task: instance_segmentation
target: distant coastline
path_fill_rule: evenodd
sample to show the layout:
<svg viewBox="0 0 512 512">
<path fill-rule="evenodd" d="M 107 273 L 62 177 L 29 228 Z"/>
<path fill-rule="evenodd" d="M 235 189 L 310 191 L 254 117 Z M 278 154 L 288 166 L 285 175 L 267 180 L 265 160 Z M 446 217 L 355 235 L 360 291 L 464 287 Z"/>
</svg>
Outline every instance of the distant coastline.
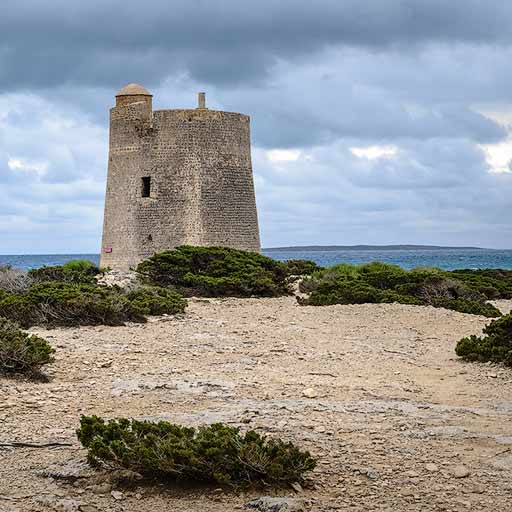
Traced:
<svg viewBox="0 0 512 512">
<path fill-rule="evenodd" d="M 417 245 L 405 244 L 403 245 L 358 245 L 344 246 L 340 245 L 318 246 L 297 246 L 277 247 L 265 248 L 261 250 L 270 252 L 275 251 L 371 251 L 416 250 L 426 251 L 429 250 L 478 250 L 485 251 L 500 250 L 480 247 L 464 246 L 446 246 L 424 245 Z"/>
<path fill-rule="evenodd" d="M 470 246 L 446 246 L 428 245 L 399 244 L 395 245 L 313 245 L 297 246 L 265 247 L 260 250 L 267 252 L 293 251 L 298 252 L 309 251 L 307 252 L 348 251 L 404 251 L 408 250 L 427 251 L 439 251 L 446 250 L 455 251 L 459 250 L 484 251 L 510 251 L 512 248 L 508 249 L 500 249 Z M 0 257 L 23 257 L 38 256 L 57 257 L 70 255 L 70 253 L 59 253 L 35 254 L 0 254 Z M 97 257 L 99 253 L 73 253 L 77 256 L 90 256 Z"/>
</svg>

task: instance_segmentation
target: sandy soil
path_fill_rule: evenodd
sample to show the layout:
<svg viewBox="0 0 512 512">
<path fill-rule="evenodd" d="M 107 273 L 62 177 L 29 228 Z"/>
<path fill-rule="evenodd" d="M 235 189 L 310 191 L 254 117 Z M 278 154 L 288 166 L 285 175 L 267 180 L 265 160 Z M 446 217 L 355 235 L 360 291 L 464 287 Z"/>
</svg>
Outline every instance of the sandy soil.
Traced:
<svg viewBox="0 0 512 512">
<path fill-rule="evenodd" d="M 148 324 L 114 328 L 96 327 L 40 331 L 57 349 L 56 362 L 48 368 L 50 383 L 37 383 L 0 379 L 0 444 L 16 441 L 72 443 L 71 447 L 35 448 L 0 447 L 0 511 L 80 510 L 85 511 L 219 511 L 242 510 L 248 501 L 271 491 L 238 494 L 217 489 L 185 489 L 141 486 L 113 488 L 92 478 L 63 479 L 43 477 L 40 472 L 61 463 L 83 460 L 86 452 L 80 448 L 74 433 L 80 414 L 161 419 L 192 425 L 221 421 L 293 440 L 316 455 L 320 465 L 311 475 L 314 485 L 301 491 L 285 490 L 273 493 L 302 499 L 305 510 L 402 511 L 512 511 L 512 370 L 500 366 L 464 363 L 455 356 L 454 345 L 463 336 L 480 333 L 488 319 L 439 309 L 399 305 L 365 305 L 318 307 L 299 307 L 293 298 L 271 299 L 192 300 L 186 316 L 153 318 Z M 511 303 L 500 302 L 504 310 L 510 310 Z"/>
</svg>

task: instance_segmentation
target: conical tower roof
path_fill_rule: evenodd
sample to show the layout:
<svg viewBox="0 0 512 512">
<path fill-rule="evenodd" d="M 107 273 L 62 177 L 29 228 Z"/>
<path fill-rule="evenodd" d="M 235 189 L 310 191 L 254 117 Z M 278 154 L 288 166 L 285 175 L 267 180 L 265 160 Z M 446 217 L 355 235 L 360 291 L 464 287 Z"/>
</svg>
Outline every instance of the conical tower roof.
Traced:
<svg viewBox="0 0 512 512">
<path fill-rule="evenodd" d="M 139 85 L 134 83 L 130 83 L 121 89 L 116 95 L 116 97 L 123 96 L 133 96 L 137 95 L 148 96 L 152 96 L 152 94 L 148 92 L 145 88 Z"/>
</svg>

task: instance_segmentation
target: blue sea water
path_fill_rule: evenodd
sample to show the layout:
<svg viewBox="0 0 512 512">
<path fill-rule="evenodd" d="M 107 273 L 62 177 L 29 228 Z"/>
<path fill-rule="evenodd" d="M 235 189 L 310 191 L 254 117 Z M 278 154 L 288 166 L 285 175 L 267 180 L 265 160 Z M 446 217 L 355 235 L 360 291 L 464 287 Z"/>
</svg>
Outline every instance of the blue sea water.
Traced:
<svg viewBox="0 0 512 512">
<path fill-rule="evenodd" d="M 422 266 L 436 267 L 448 270 L 464 268 L 476 269 L 481 268 L 491 268 L 512 269 L 512 250 L 464 249 L 445 249 L 383 250 L 377 249 L 363 250 L 287 250 L 263 249 L 263 254 L 282 261 L 290 259 L 308 259 L 314 261 L 323 266 L 328 266 L 340 263 L 362 264 L 374 261 L 380 261 L 395 264 L 407 269 Z M 86 259 L 98 265 L 100 256 L 96 254 L 60 254 L 58 255 L 0 255 L 0 265 L 8 264 L 14 267 L 25 269 L 37 268 L 47 265 L 61 265 L 68 261 L 75 259 Z"/>
<path fill-rule="evenodd" d="M 308 259 L 314 261 L 322 266 L 329 266 L 341 263 L 362 264 L 374 261 L 396 264 L 406 269 L 428 266 L 450 270 L 466 268 L 473 269 L 493 268 L 512 269 L 512 250 L 464 249 L 423 249 L 405 250 L 389 249 L 385 250 L 374 249 L 370 250 L 294 251 L 275 250 L 262 251 L 276 260 L 299 259 Z"/>
</svg>

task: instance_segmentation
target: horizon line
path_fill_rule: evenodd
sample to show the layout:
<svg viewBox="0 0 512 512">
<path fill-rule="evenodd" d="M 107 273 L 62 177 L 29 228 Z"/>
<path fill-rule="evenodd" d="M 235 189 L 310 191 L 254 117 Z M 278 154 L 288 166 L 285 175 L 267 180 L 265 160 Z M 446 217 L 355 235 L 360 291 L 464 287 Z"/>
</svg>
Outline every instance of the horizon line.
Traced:
<svg viewBox="0 0 512 512">
<path fill-rule="evenodd" d="M 263 251 L 274 251 L 297 250 L 326 251 L 363 249 L 380 249 L 397 250 L 410 248 L 411 249 L 458 249 L 487 250 L 498 251 L 503 250 L 508 251 L 512 248 L 498 248 L 471 246 L 450 246 L 419 244 L 384 244 L 380 245 L 376 244 L 355 244 L 353 245 L 305 245 L 289 246 L 267 247 L 260 248 Z M 96 252 L 68 252 L 46 253 L 32 253 L 14 254 L 0 253 L 0 256 L 52 256 L 75 255 L 100 256 L 100 251 Z"/>
</svg>

